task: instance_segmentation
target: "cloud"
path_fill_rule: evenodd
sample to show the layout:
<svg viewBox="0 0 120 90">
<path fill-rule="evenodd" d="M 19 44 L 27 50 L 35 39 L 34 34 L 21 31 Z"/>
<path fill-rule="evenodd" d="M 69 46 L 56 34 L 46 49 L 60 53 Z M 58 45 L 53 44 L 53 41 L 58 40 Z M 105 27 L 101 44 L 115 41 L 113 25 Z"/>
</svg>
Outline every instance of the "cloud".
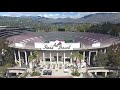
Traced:
<svg viewBox="0 0 120 90">
<path fill-rule="evenodd" d="M 2 14 L 4 15 L 0 15 L 3 16 L 12 16 L 8 14 Z"/>
<path fill-rule="evenodd" d="M 61 15 L 59 14 L 41 14 L 37 15 L 40 16 L 48 18 L 55 18 L 55 19 L 60 17 Z M 62 16 L 63 16 L 64 15 L 62 15 Z"/>
</svg>

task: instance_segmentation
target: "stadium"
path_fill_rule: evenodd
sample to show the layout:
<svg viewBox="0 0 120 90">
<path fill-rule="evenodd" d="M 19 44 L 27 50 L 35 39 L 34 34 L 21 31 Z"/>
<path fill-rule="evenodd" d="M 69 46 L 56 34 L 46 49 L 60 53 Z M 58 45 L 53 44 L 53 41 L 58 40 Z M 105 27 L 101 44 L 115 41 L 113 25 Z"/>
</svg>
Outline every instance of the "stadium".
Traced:
<svg viewBox="0 0 120 90">
<path fill-rule="evenodd" d="M 73 53 L 78 52 L 82 54 L 83 56 L 82 63 L 86 62 L 86 66 L 87 65 L 91 66 L 94 65 L 94 56 L 97 55 L 98 52 L 101 52 L 106 53 L 106 48 L 113 44 L 119 43 L 120 39 L 109 35 L 107 35 L 94 33 L 80 32 L 61 31 L 43 32 L 33 32 L 33 31 L 28 29 L 24 30 L 17 30 L 15 29 L 11 31 L 12 32 L 12 34 L 9 33 L 11 30 L 4 30 L 4 32 L 0 31 L 5 34 L 2 36 L 6 36 L 7 35 L 7 40 L 8 40 L 13 43 L 8 46 L 14 49 L 14 55 L 15 63 L 18 63 L 19 67 L 29 66 L 28 65 L 29 63 L 28 59 L 29 55 L 32 55 L 32 52 L 35 51 L 39 51 L 40 57 L 40 65 L 64 65 L 62 66 L 69 65 L 73 65 L 74 63 L 74 61 L 72 57 L 71 56 Z M 7 33 L 5 32 L 8 31 L 10 31 L 8 33 Z M 22 33 L 19 32 L 22 31 Z"/>
</svg>

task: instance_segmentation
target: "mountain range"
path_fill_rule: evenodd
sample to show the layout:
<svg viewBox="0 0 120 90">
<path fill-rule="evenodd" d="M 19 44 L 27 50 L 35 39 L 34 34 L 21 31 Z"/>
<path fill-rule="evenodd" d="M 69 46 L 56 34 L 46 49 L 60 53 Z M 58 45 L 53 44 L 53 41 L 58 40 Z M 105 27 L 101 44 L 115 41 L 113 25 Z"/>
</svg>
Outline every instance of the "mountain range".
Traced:
<svg viewBox="0 0 120 90">
<path fill-rule="evenodd" d="M 120 13 L 95 13 L 97 14 L 92 14 L 79 18 L 75 19 L 71 18 L 61 18 L 55 19 L 51 18 L 47 18 L 39 16 L 22 16 L 25 18 L 29 18 L 33 20 L 34 21 L 46 23 L 58 24 L 67 23 L 100 23 L 107 22 L 116 23 L 120 23 Z"/>
<path fill-rule="evenodd" d="M 97 14 L 92 14 L 79 18 L 74 19 L 72 18 L 56 18 L 58 19 L 49 18 L 38 16 L 28 16 L 14 17 L 8 17 L 0 16 L 0 21 L 3 20 L 1 21 L 6 20 L 8 20 L 10 18 L 13 20 L 21 20 L 25 19 L 26 22 L 27 18 L 29 22 L 30 21 L 32 20 L 34 22 L 40 22 L 50 24 L 65 24 L 65 23 L 69 24 L 73 23 L 71 24 L 82 23 L 89 23 L 93 24 L 98 23 L 108 22 L 115 23 L 120 23 L 120 13 L 95 13 Z"/>
</svg>

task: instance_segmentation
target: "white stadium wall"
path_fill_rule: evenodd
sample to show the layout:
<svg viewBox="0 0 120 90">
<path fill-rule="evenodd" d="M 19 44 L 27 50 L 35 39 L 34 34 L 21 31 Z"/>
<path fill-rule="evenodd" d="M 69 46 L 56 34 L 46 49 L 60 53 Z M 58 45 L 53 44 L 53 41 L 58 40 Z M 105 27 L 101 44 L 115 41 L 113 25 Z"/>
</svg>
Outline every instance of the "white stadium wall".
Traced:
<svg viewBox="0 0 120 90">
<path fill-rule="evenodd" d="M 101 43 L 99 42 L 92 44 L 92 47 L 100 47 L 101 45 Z"/>
<path fill-rule="evenodd" d="M 20 43 L 15 43 L 15 47 L 22 47 L 20 48 L 24 47 L 24 44 Z"/>
</svg>

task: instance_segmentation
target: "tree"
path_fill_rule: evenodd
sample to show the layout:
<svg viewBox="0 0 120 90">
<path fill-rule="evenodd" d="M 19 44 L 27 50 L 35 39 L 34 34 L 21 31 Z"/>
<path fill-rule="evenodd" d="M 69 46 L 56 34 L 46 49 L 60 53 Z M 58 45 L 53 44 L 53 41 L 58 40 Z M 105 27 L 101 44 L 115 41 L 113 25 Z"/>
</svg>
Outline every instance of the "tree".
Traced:
<svg viewBox="0 0 120 90">
<path fill-rule="evenodd" d="M 104 53 L 99 52 L 97 56 L 96 57 L 96 61 L 95 59 L 96 65 L 96 66 L 100 66 L 114 68 L 119 68 L 120 66 L 120 44 L 113 44 L 115 45 L 111 45 L 108 49 L 107 47 L 107 51 L 108 52 Z"/>
<path fill-rule="evenodd" d="M 87 23 L 83 24 L 80 24 L 75 26 L 75 28 L 78 30 L 76 31 L 84 32 L 91 27 L 91 24 Z"/>
<path fill-rule="evenodd" d="M 103 22 L 105 23 L 93 25 L 85 31 L 88 32 L 92 32 L 97 33 L 106 34 L 114 36 L 117 36 L 115 37 L 119 36 L 119 32 L 120 26 L 119 24 L 113 24 L 109 22 Z"/>
<path fill-rule="evenodd" d="M 115 45 L 111 45 L 108 49 L 107 52 L 108 50 L 107 54 L 108 52 L 109 65 L 111 67 L 119 68 L 120 66 L 120 44 L 113 44 Z"/>
<path fill-rule="evenodd" d="M 39 61 L 40 57 L 39 52 L 37 51 L 35 51 L 32 53 L 33 54 L 28 57 L 30 62 L 33 62 L 31 61 L 35 60 L 35 63 L 38 64 L 40 60 Z"/>
<path fill-rule="evenodd" d="M 40 53 L 38 51 L 34 51 L 33 54 L 34 60 L 35 58 L 37 62 L 41 61 L 39 60 L 40 58 Z"/>
<path fill-rule="evenodd" d="M 95 66 L 102 67 L 108 66 L 107 65 L 109 60 L 108 59 L 108 55 L 106 53 L 102 53 L 100 51 L 97 55 L 96 57 L 95 55 Z"/>
<path fill-rule="evenodd" d="M 33 55 L 29 55 L 28 59 L 30 63 L 34 58 Z"/>
<path fill-rule="evenodd" d="M 9 41 L 5 38 L 0 37 L 0 55 L 2 58 L 3 65 L 4 64 L 9 63 L 13 64 L 11 63 L 14 63 L 14 58 L 13 60 L 14 55 L 13 57 L 13 51 L 9 46 L 12 42 Z"/>
<path fill-rule="evenodd" d="M 4 59 L 4 64 L 8 64 L 7 63 L 15 65 L 13 64 L 15 64 L 14 59 L 14 53 L 13 49 L 10 48 L 6 50 L 8 51 L 5 52 Z"/>
<path fill-rule="evenodd" d="M 80 64 L 81 64 L 81 60 L 83 59 L 83 55 L 78 52 L 74 53 L 70 56 L 73 58 L 76 63 L 78 62 L 76 61 L 80 61 Z M 81 65 L 80 65 L 80 66 L 81 66 Z"/>
</svg>

